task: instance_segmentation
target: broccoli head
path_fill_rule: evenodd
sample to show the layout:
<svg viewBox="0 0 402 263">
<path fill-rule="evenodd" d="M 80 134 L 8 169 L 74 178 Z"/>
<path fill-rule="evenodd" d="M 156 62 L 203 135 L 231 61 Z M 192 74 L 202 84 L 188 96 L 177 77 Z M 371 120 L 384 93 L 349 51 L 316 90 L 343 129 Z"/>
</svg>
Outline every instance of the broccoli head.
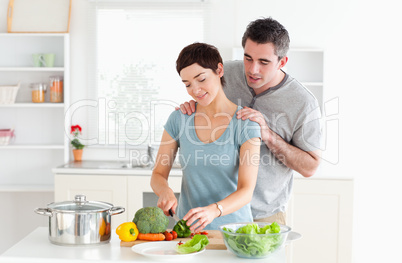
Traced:
<svg viewBox="0 0 402 263">
<path fill-rule="evenodd" d="M 151 233 L 158 233 L 166 231 L 169 222 L 168 218 L 159 207 L 146 207 L 138 210 L 135 214 L 133 221 L 137 226 L 139 232 L 144 234 Z"/>
</svg>

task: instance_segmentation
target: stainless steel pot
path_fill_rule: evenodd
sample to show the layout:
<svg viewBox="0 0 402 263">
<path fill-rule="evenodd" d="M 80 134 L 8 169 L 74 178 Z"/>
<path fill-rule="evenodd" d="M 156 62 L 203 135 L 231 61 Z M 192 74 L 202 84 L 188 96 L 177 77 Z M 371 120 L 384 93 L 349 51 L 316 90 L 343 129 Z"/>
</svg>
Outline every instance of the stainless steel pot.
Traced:
<svg viewBox="0 0 402 263">
<path fill-rule="evenodd" d="M 111 237 L 111 232 L 110 228 L 111 224 L 111 216 L 123 213 L 126 209 L 122 207 L 115 207 L 110 203 L 94 201 L 87 201 L 85 195 L 76 195 L 74 201 L 61 202 L 48 204 L 46 208 L 37 208 L 33 211 L 41 215 L 49 216 L 49 239 L 51 243 L 62 245 L 86 245 L 108 243 Z"/>
</svg>

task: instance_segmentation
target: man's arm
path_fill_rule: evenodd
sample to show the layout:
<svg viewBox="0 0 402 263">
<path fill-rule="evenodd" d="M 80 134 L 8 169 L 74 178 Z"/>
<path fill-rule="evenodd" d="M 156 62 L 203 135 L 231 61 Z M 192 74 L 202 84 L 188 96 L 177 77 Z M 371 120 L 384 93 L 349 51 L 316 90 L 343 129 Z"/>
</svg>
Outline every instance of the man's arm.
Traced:
<svg viewBox="0 0 402 263">
<path fill-rule="evenodd" d="M 237 112 L 237 118 L 240 118 L 244 120 L 248 118 L 249 119 L 258 123 L 261 128 L 261 132 L 262 140 L 265 144 L 275 156 L 279 160 L 285 164 L 288 167 L 296 171 L 305 177 L 311 177 L 316 171 L 320 163 L 320 156 L 321 152 L 319 150 L 315 151 L 304 151 L 288 143 L 284 140 L 277 134 L 270 129 L 267 124 L 263 116 L 260 112 L 250 108 L 246 107 L 245 108 Z"/>
<path fill-rule="evenodd" d="M 321 150 L 311 151 L 304 151 L 288 143 L 284 140 L 277 134 L 267 127 L 269 136 L 263 140 L 266 145 L 276 157 L 288 167 L 296 171 L 305 177 L 310 177 L 314 175 L 320 163 Z"/>
</svg>

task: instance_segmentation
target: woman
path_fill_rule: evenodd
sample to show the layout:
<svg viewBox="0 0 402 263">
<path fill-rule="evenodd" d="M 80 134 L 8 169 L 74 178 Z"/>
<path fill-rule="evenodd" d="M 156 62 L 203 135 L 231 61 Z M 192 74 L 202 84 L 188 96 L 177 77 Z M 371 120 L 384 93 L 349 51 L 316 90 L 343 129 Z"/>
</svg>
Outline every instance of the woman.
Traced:
<svg viewBox="0 0 402 263">
<path fill-rule="evenodd" d="M 217 49 L 213 46 L 202 43 L 195 43 L 183 48 L 176 62 L 176 69 L 186 87 L 188 93 L 196 102 L 196 112 L 190 116 L 182 114 L 178 111 L 174 111 L 167 121 L 151 178 L 151 185 L 154 192 L 159 197 L 157 205 L 168 215 L 170 209 L 180 217 L 186 220 L 191 230 L 197 232 L 203 229 L 217 229 L 219 225 L 234 222 L 252 222 L 250 203 L 256 182 L 259 162 L 260 136 L 260 128 L 257 123 L 247 120 L 238 120 L 235 115 L 241 107 L 234 104 L 223 93 L 224 73 L 222 59 Z M 174 158 L 180 146 L 180 162 L 183 170 L 183 174 L 180 198 L 178 203 L 173 191 L 168 184 L 168 178 Z"/>
</svg>

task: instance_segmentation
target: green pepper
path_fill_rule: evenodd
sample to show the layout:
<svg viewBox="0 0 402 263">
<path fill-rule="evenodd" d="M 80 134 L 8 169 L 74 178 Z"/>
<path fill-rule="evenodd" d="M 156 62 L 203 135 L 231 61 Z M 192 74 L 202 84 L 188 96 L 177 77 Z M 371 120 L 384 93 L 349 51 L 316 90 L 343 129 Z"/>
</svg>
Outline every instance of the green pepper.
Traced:
<svg viewBox="0 0 402 263">
<path fill-rule="evenodd" d="M 182 219 L 183 220 L 178 221 L 174 227 L 173 228 L 173 232 L 174 230 L 177 234 L 177 237 L 181 238 L 185 238 L 190 236 L 191 235 L 191 231 L 189 226 L 186 225 L 186 221 Z"/>
</svg>

